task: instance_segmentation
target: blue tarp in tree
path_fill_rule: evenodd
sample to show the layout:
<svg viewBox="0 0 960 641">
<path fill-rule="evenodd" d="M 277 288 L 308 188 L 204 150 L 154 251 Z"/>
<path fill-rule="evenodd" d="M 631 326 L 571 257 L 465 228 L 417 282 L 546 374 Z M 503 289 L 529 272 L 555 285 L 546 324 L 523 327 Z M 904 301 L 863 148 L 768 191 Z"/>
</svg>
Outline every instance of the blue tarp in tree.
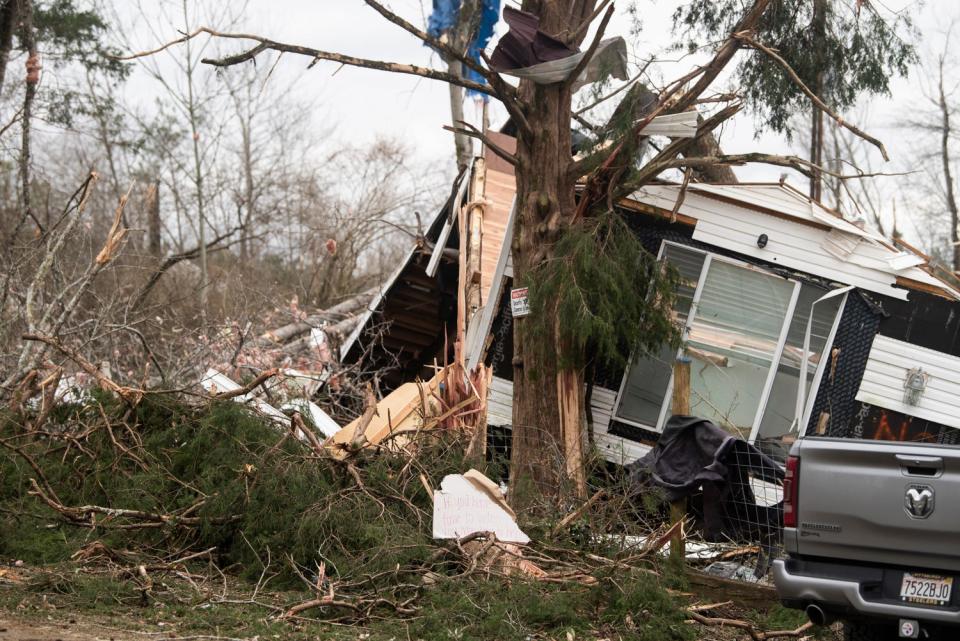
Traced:
<svg viewBox="0 0 960 641">
<path fill-rule="evenodd" d="M 481 0 L 481 12 L 479 24 L 473 39 L 467 48 L 467 55 L 479 64 L 481 52 L 485 49 L 493 35 L 495 26 L 499 19 L 500 13 L 500 0 Z M 429 35 L 438 38 L 455 26 L 458 18 L 462 0 L 433 0 L 433 10 L 429 18 L 427 31 Z M 486 84 L 484 78 L 479 74 L 471 69 L 464 68 L 464 78 L 482 84 Z M 487 99 L 486 95 L 468 89 L 468 95 L 480 95 Z"/>
</svg>

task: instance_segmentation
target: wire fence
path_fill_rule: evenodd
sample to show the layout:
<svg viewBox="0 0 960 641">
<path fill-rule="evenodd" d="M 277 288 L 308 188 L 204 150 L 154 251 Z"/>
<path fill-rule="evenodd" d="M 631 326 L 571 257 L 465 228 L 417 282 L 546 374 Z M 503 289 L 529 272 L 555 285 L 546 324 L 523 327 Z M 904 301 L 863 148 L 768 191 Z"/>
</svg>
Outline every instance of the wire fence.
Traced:
<svg viewBox="0 0 960 641">
<path fill-rule="evenodd" d="M 783 514 L 782 467 L 740 440 L 717 459 L 725 469 L 726 481 L 703 481 L 700 491 L 690 496 L 687 503 L 687 523 L 685 542 L 685 562 L 689 566 L 720 577 L 754 583 L 771 583 L 770 569 L 773 561 L 783 555 Z"/>
</svg>

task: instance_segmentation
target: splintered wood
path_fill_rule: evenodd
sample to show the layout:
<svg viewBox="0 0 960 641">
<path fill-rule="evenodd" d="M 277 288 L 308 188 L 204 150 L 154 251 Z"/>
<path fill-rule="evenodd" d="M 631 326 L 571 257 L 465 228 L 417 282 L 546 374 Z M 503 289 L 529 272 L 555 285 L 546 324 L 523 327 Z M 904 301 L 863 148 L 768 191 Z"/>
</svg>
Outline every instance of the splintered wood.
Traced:
<svg viewBox="0 0 960 641">
<path fill-rule="evenodd" d="M 454 364 L 439 369 L 430 381 L 404 384 L 378 402 L 372 399 L 368 401 L 367 409 L 362 416 L 345 426 L 326 442 L 334 457 L 342 458 L 359 449 L 371 446 L 381 446 L 400 449 L 418 432 L 437 428 L 460 429 L 472 435 L 478 428 L 477 417 L 485 417 L 485 401 L 461 367 Z M 485 367 L 479 371 L 483 381 L 490 379 Z M 477 451 L 483 451 L 478 445 Z"/>
</svg>

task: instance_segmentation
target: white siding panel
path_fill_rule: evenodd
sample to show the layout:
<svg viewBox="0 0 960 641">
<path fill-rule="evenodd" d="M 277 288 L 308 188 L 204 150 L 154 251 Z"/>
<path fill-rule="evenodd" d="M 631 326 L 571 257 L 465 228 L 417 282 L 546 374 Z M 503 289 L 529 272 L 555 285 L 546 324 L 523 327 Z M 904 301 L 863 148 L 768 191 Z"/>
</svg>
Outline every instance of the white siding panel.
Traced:
<svg viewBox="0 0 960 641">
<path fill-rule="evenodd" d="M 698 222 L 693 237 L 697 240 L 791 268 L 900 299 L 906 299 L 909 290 L 895 286 L 896 278 L 900 276 L 945 289 L 960 297 L 942 282 L 918 267 L 912 267 L 898 271 L 890 267 L 889 260 L 898 255 L 899 251 L 885 245 L 871 232 L 864 233 L 851 224 L 813 206 L 791 190 L 777 186 L 721 186 L 699 185 L 687 192 L 679 212 L 696 218 Z M 828 254 L 821 246 L 829 231 L 800 222 L 813 220 L 827 223 L 835 228 L 864 235 L 863 240 L 846 260 L 840 260 Z M 675 206 L 679 188 L 671 185 L 651 185 L 630 196 L 634 200 L 668 210 Z M 747 205 L 755 205 L 778 211 L 793 218 L 782 218 L 749 209 Z M 706 192 L 743 201 L 745 206 L 735 205 L 696 191 Z M 770 242 L 763 250 L 755 246 L 758 233 L 767 233 Z"/>
<path fill-rule="evenodd" d="M 855 399 L 866 403 L 960 429 L 960 357 L 954 356 L 901 341 L 878 335 L 874 339 L 863 378 Z M 903 384 L 908 371 L 917 367 L 922 368 L 929 376 L 925 392 L 916 406 L 907 405 L 903 401 L 904 388 Z"/>
<path fill-rule="evenodd" d="M 835 258 L 824 251 L 815 240 L 787 234 L 775 224 L 767 225 L 768 220 L 779 220 L 768 216 L 762 221 L 754 220 L 753 225 L 760 223 L 764 226 L 745 227 L 734 223 L 718 224 L 700 219 L 694 231 L 693 238 L 712 245 L 725 248 L 750 256 L 782 265 L 786 267 L 896 298 L 907 299 L 907 291 L 893 287 L 896 281 L 896 276 L 872 270 Z M 757 248 L 756 241 L 758 228 L 769 235 L 770 241 L 764 249 Z M 811 234 L 825 234 L 813 228 L 808 228 Z M 790 225 L 788 221 L 777 221 Z"/>
<path fill-rule="evenodd" d="M 594 437 L 598 449 L 608 461 L 623 465 L 630 463 L 646 454 L 651 448 L 649 446 L 613 435 L 608 432 L 614 404 L 617 396 L 616 391 L 594 386 L 591 399 L 591 409 L 594 422 Z M 494 376 L 488 396 L 488 425 L 509 426 L 512 422 L 512 382 Z"/>
<path fill-rule="evenodd" d="M 498 377 L 493 377 L 487 400 L 487 424 L 497 426 L 509 426 L 512 422 L 512 399 L 513 389 L 512 382 Z"/>
</svg>

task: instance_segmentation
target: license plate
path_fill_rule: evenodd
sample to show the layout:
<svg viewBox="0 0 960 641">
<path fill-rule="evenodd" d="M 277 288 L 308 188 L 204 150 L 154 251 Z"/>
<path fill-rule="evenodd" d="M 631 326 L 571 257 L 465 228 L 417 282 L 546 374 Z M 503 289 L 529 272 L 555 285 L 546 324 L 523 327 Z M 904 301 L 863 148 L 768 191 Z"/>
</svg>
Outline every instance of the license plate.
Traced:
<svg viewBox="0 0 960 641">
<path fill-rule="evenodd" d="M 952 590 L 953 578 L 921 573 L 903 573 L 900 594 L 901 599 L 908 602 L 935 605 L 947 605 L 950 600 Z"/>
</svg>

